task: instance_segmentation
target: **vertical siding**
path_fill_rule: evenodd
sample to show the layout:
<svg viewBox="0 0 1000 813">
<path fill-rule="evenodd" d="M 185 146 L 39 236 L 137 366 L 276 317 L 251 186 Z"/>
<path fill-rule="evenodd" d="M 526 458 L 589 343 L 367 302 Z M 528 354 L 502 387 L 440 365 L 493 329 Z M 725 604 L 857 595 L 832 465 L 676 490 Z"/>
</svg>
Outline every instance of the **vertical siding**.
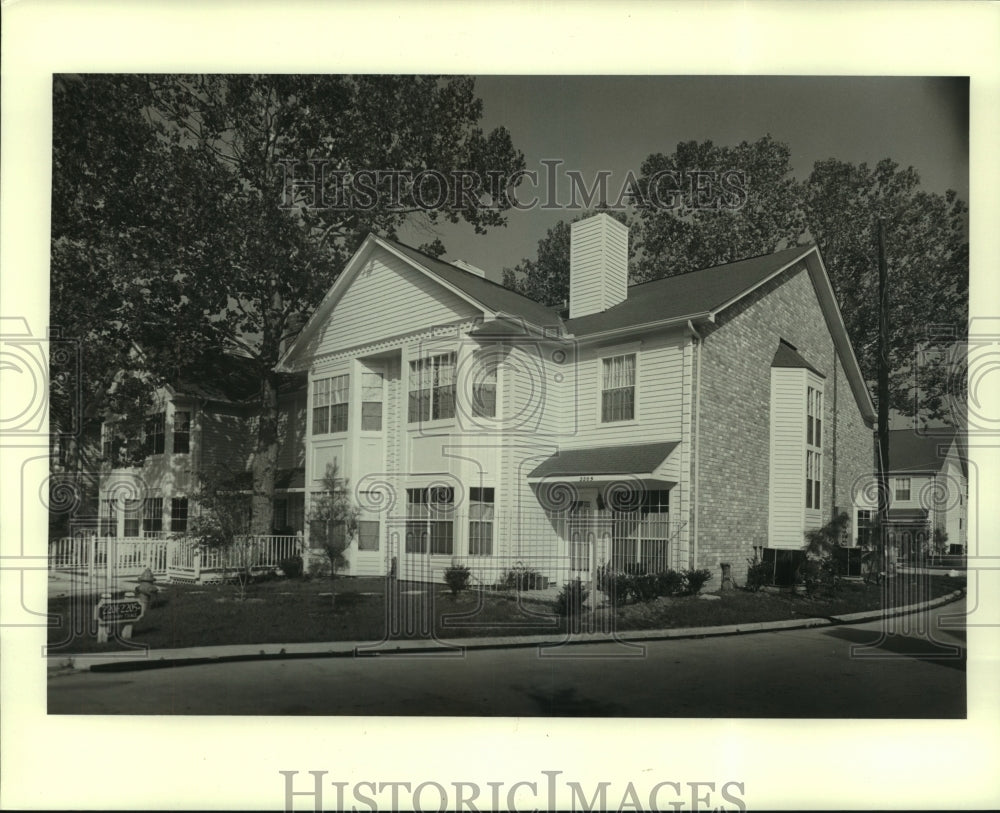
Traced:
<svg viewBox="0 0 1000 813">
<path fill-rule="evenodd" d="M 805 518 L 805 434 L 806 403 L 804 396 L 806 384 L 805 369 L 773 368 L 771 373 L 770 444 L 770 463 L 768 484 L 769 504 L 769 547 L 799 549 L 803 546 L 803 533 Z"/>
<path fill-rule="evenodd" d="M 570 317 L 575 318 L 603 311 L 623 301 L 627 295 L 628 232 L 625 226 L 606 215 L 600 214 L 571 225 L 571 246 Z"/>
</svg>

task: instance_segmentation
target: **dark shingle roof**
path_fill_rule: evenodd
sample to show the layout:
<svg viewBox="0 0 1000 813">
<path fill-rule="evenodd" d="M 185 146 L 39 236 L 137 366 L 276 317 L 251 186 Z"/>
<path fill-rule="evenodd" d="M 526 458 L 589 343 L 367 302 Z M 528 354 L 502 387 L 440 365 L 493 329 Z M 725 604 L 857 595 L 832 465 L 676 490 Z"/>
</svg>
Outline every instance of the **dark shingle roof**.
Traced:
<svg viewBox="0 0 1000 813">
<path fill-rule="evenodd" d="M 530 473 L 529 477 L 589 475 L 645 474 L 653 472 L 669 455 L 677 446 L 678 442 L 663 442 L 661 443 L 601 447 L 568 450 L 556 453 L 541 463 Z"/>
<path fill-rule="evenodd" d="M 788 368 L 804 368 L 809 370 L 821 377 L 825 378 L 824 374 L 818 370 L 801 356 L 797 351 L 795 347 L 791 345 L 784 340 L 780 340 L 778 348 L 772 361 L 771 367 Z"/>
<path fill-rule="evenodd" d="M 889 431 L 889 470 L 893 472 L 900 471 L 917 471 L 936 472 L 940 470 L 945 460 L 945 456 L 955 437 L 955 433 L 949 430 L 931 429 L 927 435 L 918 434 L 911 429 Z"/>
<path fill-rule="evenodd" d="M 567 327 L 571 333 L 578 336 L 653 322 L 688 317 L 711 312 L 754 287 L 811 248 L 810 244 L 796 246 L 779 252 L 630 286 L 625 302 L 600 313 L 568 320 Z"/>
<path fill-rule="evenodd" d="M 398 242 L 381 238 L 405 255 L 444 281 L 463 291 L 475 300 L 493 310 L 523 317 L 532 324 L 541 327 L 561 325 L 559 318 L 550 308 L 492 281 L 438 259 Z"/>
</svg>

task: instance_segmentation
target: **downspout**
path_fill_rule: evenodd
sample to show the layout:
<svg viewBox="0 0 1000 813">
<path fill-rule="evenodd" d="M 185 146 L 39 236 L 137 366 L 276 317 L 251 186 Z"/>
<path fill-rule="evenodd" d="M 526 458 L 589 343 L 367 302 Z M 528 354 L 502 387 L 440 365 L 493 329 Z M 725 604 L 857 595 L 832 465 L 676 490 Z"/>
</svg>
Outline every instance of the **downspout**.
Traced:
<svg viewBox="0 0 1000 813">
<path fill-rule="evenodd" d="M 701 400 L 700 394 L 701 376 L 701 349 L 703 341 L 702 337 L 695 328 L 692 321 L 688 320 L 687 325 L 692 335 L 696 351 L 694 396 L 695 400 L 694 421 L 694 436 L 692 446 L 693 466 L 692 481 L 692 524 L 690 557 L 691 561 L 691 569 L 697 569 L 698 554 L 699 476 L 699 458 L 698 449 L 700 438 L 700 422 Z"/>
</svg>

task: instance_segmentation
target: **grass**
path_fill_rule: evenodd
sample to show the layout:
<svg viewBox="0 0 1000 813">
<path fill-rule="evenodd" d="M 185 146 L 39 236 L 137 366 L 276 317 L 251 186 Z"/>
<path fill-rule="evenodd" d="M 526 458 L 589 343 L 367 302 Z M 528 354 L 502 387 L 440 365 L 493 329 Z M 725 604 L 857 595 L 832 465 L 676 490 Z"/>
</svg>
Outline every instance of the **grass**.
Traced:
<svg viewBox="0 0 1000 813">
<path fill-rule="evenodd" d="M 459 639 L 472 636 L 564 635 L 568 621 L 554 613 L 552 602 L 533 592 L 465 592 L 453 598 L 445 586 L 397 581 L 388 593 L 385 578 L 341 578 L 335 583 L 336 599 L 332 599 L 330 581 L 297 579 L 273 580 L 250 586 L 245 601 L 240 601 L 237 588 L 230 585 L 166 585 L 143 618 L 134 625 L 132 643 L 157 649 L 230 644 L 242 644 L 439 639 Z M 616 609 L 602 608 L 582 620 L 596 619 L 596 629 L 632 630 L 710 626 L 833 615 L 911 603 L 943 595 L 965 586 L 965 579 L 942 576 L 900 576 L 890 581 L 891 589 L 849 582 L 827 595 L 812 597 L 784 593 L 728 591 L 713 601 L 692 597 L 661 598 L 647 604 L 630 604 Z M 122 650 L 130 644 L 118 640 L 99 645 L 91 620 L 95 598 L 70 597 L 50 600 L 49 611 L 60 623 L 49 628 L 49 650 L 52 655 Z M 598 606 L 604 597 L 597 594 Z"/>
</svg>

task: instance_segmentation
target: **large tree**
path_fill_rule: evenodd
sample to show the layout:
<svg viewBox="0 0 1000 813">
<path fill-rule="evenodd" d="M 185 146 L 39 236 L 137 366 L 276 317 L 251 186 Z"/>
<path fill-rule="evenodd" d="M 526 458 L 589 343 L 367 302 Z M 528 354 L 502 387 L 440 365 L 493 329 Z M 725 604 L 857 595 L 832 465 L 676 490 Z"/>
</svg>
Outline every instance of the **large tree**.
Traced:
<svg viewBox="0 0 1000 813">
<path fill-rule="evenodd" d="M 432 187 L 413 190 L 412 179 L 427 171 L 466 188 L 479 179 L 508 178 L 524 164 L 502 127 L 485 134 L 478 125 L 483 110 L 470 78 L 418 76 L 215 76 L 85 77 L 66 84 L 65 94 L 85 96 L 94 134 L 81 136 L 98 153 L 100 167 L 118 167 L 120 183 L 133 188 L 121 202 L 120 225 L 102 205 L 86 210 L 79 226 L 77 255 L 107 251 L 106 262 L 69 264 L 59 296 L 94 265 L 123 303 L 121 319 L 105 320 L 117 353 L 111 367 L 121 363 L 133 341 L 143 347 L 142 368 L 153 384 L 183 372 L 196 372 L 224 352 L 239 352 L 251 358 L 260 385 L 256 402 L 258 418 L 253 457 L 252 529 L 259 534 L 270 531 L 277 445 L 277 374 L 273 371 L 284 343 L 295 333 L 335 279 L 346 259 L 370 231 L 390 236 L 408 219 L 467 221 L 479 232 L 504 224 L 510 199 L 487 184 L 466 193 L 441 195 Z M 81 145 L 72 138 L 73 120 L 68 120 L 54 143 L 55 154 L 67 151 L 70 172 Z M 99 197 L 109 196 L 102 178 L 92 174 L 75 182 Z M 109 130 L 122 124 L 134 132 L 125 141 Z M 97 305 L 91 312 L 98 316 L 117 306 L 117 300 Z M 322 194 L 306 180 L 326 179 Z M 94 100 L 91 88 L 108 88 L 113 90 Z M 106 239 L 122 233 L 135 237 L 139 250 L 126 238 Z"/>
<path fill-rule="evenodd" d="M 919 174 L 912 168 L 903 169 L 887 158 L 872 167 L 830 159 L 816 163 L 806 184 L 803 205 L 810 231 L 821 249 L 850 336 L 864 374 L 869 383 L 877 379 L 878 335 L 877 229 L 880 218 L 884 222 L 889 293 L 889 407 L 904 414 L 929 419 L 960 420 L 949 412 L 950 347 L 965 334 L 968 316 L 968 246 L 966 234 L 967 207 L 952 190 L 942 195 L 921 190 Z"/>
<path fill-rule="evenodd" d="M 800 183 L 792 175 L 789 147 L 767 135 L 753 142 L 745 141 L 733 147 L 719 146 L 710 141 L 679 143 L 674 152 L 651 154 L 642 164 L 633 201 L 640 227 L 638 236 L 642 251 L 635 274 L 638 282 L 678 274 L 772 252 L 799 241 L 804 231 Z"/>
</svg>

